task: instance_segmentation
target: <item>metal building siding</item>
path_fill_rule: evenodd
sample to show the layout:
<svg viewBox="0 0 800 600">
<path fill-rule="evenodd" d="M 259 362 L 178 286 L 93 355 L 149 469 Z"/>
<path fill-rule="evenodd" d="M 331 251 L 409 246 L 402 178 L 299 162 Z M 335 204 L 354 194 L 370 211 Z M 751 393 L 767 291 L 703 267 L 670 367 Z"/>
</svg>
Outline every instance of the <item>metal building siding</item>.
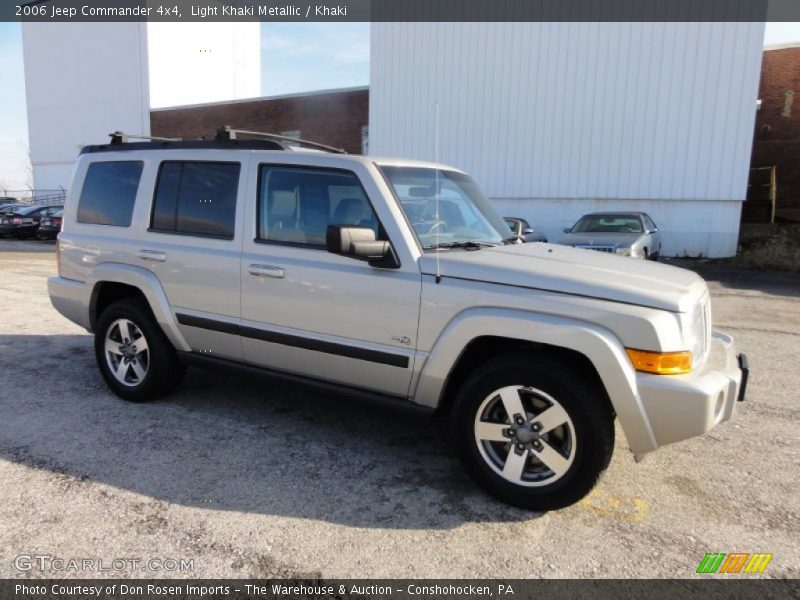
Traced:
<svg viewBox="0 0 800 600">
<path fill-rule="evenodd" d="M 469 170 L 493 198 L 609 198 L 741 200 L 745 197 L 760 67 L 764 23 L 373 23 L 372 30 L 370 101 L 370 154 L 434 159 L 434 105 L 439 100 L 441 124 L 441 161 Z"/>
</svg>

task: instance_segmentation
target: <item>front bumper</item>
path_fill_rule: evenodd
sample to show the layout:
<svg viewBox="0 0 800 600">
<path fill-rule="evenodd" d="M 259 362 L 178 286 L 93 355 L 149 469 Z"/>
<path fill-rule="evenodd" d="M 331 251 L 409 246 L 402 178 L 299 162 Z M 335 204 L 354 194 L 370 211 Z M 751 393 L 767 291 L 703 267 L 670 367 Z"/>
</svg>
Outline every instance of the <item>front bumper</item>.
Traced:
<svg viewBox="0 0 800 600">
<path fill-rule="evenodd" d="M 644 373 L 636 373 L 640 398 L 658 446 L 680 441 L 703 434 L 719 424 L 731 418 L 738 400 L 743 400 L 749 371 L 746 356 L 736 354 L 732 337 L 719 332 L 713 332 L 710 354 L 704 366 L 697 371 L 684 375 L 656 375 Z"/>
</svg>

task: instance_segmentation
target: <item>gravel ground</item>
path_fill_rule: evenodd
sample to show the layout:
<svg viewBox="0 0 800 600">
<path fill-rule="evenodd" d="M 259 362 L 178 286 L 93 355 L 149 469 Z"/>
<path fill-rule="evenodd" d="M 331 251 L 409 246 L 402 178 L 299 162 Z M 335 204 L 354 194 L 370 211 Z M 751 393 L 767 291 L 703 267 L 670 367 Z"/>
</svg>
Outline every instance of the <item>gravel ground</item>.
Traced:
<svg viewBox="0 0 800 600">
<path fill-rule="evenodd" d="M 732 421 L 699 438 L 666 447 L 635 464 L 619 429 L 614 460 L 598 488 L 580 504 L 557 512 L 536 515 L 501 505 L 483 494 L 466 478 L 434 423 L 415 410 L 326 397 L 270 380 L 251 380 L 191 369 L 181 390 L 158 403 L 128 405 L 108 392 L 95 367 L 90 336 L 60 316 L 50 305 L 44 278 L 56 270 L 51 244 L 1 241 L 0 249 L 0 577 L 74 576 L 321 577 L 690 577 L 706 551 L 774 552 L 764 576 L 798 578 L 800 565 L 799 478 L 800 451 L 797 358 L 800 347 L 800 280 L 796 277 L 719 269 L 707 274 L 713 293 L 716 328 L 732 333 L 750 359 L 752 373 L 748 397 Z M 16 569 L 15 558 L 20 555 L 102 560 L 107 567 L 113 559 L 188 559 L 194 564 L 191 572 L 135 570 L 128 564 L 123 571 L 76 573 Z"/>
</svg>

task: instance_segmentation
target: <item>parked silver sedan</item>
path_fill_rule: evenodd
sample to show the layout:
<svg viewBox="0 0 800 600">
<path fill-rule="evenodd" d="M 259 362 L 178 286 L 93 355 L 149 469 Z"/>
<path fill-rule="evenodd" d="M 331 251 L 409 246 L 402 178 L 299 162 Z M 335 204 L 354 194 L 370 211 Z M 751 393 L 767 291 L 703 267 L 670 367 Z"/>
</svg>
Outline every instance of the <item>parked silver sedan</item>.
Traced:
<svg viewBox="0 0 800 600">
<path fill-rule="evenodd" d="M 584 215 L 570 228 L 563 230 L 566 234 L 559 243 L 565 245 L 644 259 L 657 259 L 661 251 L 661 235 L 652 219 L 646 213 L 636 212 L 603 212 Z"/>
</svg>

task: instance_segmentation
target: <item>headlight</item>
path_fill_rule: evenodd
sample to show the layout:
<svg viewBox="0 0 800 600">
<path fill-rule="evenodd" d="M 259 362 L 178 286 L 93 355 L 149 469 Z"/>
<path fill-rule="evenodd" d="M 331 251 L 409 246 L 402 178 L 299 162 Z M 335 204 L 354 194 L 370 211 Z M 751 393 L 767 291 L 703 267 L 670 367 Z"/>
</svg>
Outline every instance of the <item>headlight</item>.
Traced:
<svg viewBox="0 0 800 600">
<path fill-rule="evenodd" d="M 632 253 L 630 248 L 625 247 L 623 248 L 618 248 L 616 249 L 616 253 L 623 256 L 632 256 Z"/>
<path fill-rule="evenodd" d="M 682 317 L 684 334 L 683 334 L 685 346 L 690 349 L 697 362 L 701 362 L 705 357 L 707 349 L 707 341 L 709 325 L 709 316 L 707 313 L 705 303 L 702 300 L 694 305 L 692 309 Z"/>
</svg>

